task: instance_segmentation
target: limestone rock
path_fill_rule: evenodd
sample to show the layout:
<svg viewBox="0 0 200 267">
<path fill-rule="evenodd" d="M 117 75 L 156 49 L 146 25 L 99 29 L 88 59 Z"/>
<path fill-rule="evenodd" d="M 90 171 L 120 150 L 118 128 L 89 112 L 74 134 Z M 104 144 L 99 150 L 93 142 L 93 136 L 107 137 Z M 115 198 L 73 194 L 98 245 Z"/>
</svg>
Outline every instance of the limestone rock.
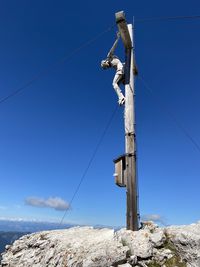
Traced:
<svg viewBox="0 0 200 267">
<path fill-rule="evenodd" d="M 166 228 L 166 234 L 168 237 L 173 243 L 180 254 L 182 258 L 188 262 L 188 266 L 193 267 L 199 267 L 200 265 L 200 222 L 196 223 L 198 224 L 193 224 L 185 226 L 173 226 Z"/>
<path fill-rule="evenodd" d="M 133 267 L 128 263 L 124 263 L 126 264 L 118 265 L 118 267 Z"/>
<path fill-rule="evenodd" d="M 150 235 L 150 239 L 153 244 L 154 247 L 159 247 L 163 246 L 164 242 L 166 241 L 166 237 L 165 234 L 162 229 L 156 229 L 155 232 Z"/>
<path fill-rule="evenodd" d="M 126 254 L 129 249 L 125 246 L 115 240 L 114 239 L 114 230 L 106 229 L 95 229 L 88 227 L 77 227 L 66 230 L 58 230 L 33 234 L 25 236 L 14 242 L 12 246 L 8 248 L 5 254 L 3 254 L 2 266 L 16 267 L 27 267 L 46 266 L 50 267 L 57 266 L 78 266 L 87 267 L 112 266 L 110 265 L 126 262 Z"/>
<path fill-rule="evenodd" d="M 116 235 L 117 239 L 121 241 L 124 245 L 127 245 L 130 249 L 131 256 L 132 255 L 136 255 L 136 256 L 144 259 L 147 258 L 151 257 L 153 252 L 153 247 L 151 242 L 150 241 L 150 233 L 148 230 L 144 229 L 141 230 L 137 232 L 135 232 L 128 230 L 123 229 L 116 233 Z"/>
<path fill-rule="evenodd" d="M 200 223 L 187 226 L 170 227 L 164 228 L 159 228 L 151 223 L 146 223 L 142 229 L 136 232 L 129 231 L 122 229 L 116 232 L 111 229 L 95 229 L 91 227 L 75 227 L 70 229 L 62 230 L 47 231 L 23 236 L 11 246 L 6 246 L 6 250 L 2 256 L 2 260 L 0 267 L 79 267 L 139 267 L 158 266 L 200 267 Z"/>
</svg>

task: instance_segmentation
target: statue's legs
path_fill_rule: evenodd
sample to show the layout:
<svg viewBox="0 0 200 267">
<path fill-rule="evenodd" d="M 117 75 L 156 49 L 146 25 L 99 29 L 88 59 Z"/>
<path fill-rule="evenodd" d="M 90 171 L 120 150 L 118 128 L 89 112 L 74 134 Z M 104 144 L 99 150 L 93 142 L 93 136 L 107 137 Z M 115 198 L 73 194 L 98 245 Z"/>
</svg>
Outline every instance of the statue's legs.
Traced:
<svg viewBox="0 0 200 267">
<path fill-rule="evenodd" d="M 123 79 L 123 74 L 119 73 L 116 73 L 114 77 L 113 82 L 112 84 L 115 91 L 118 97 L 118 101 L 119 105 L 123 105 L 125 102 L 125 98 L 121 91 L 121 90 L 119 86 L 120 82 L 121 83 Z"/>
</svg>

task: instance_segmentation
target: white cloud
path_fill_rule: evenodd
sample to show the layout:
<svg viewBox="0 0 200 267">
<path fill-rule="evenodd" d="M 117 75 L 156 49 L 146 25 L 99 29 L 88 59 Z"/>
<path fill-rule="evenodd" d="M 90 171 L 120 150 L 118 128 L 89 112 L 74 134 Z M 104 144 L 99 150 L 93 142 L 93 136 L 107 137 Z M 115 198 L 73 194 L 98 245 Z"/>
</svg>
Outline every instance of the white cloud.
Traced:
<svg viewBox="0 0 200 267">
<path fill-rule="evenodd" d="M 156 214 L 149 214 L 141 216 L 141 220 L 144 221 L 152 221 L 156 223 L 160 223 L 164 225 L 166 225 L 166 219 L 161 216 L 162 215 Z"/>
<path fill-rule="evenodd" d="M 69 204 L 65 201 L 59 197 L 50 197 L 46 199 L 37 197 L 29 197 L 25 199 L 25 204 L 36 207 L 49 208 L 55 209 L 56 210 L 61 211 L 65 210 L 69 208 Z"/>
</svg>

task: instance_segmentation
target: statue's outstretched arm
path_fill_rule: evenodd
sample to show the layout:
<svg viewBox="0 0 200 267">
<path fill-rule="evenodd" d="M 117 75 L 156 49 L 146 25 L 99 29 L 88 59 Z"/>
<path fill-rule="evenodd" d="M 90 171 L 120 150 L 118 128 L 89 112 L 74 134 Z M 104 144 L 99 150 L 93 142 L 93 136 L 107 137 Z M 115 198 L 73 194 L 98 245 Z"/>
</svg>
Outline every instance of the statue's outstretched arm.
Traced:
<svg viewBox="0 0 200 267">
<path fill-rule="evenodd" d="M 120 38 L 120 34 L 121 33 L 117 32 L 117 38 L 114 43 L 112 47 L 107 55 L 108 58 L 112 57 L 114 54 L 114 52 L 117 46 L 118 42 Z"/>
</svg>

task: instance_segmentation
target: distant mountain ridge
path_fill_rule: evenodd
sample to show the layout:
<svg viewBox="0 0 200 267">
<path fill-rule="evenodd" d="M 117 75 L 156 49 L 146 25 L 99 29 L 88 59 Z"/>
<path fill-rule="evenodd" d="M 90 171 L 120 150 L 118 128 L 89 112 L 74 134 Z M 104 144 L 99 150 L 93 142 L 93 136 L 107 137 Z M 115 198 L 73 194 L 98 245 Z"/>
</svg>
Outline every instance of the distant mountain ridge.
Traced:
<svg viewBox="0 0 200 267">
<path fill-rule="evenodd" d="M 41 231 L 58 229 L 69 228 L 77 225 L 74 224 L 62 224 L 54 222 L 35 221 L 30 221 L 13 219 L 9 220 L 5 219 L 0 219 L 0 231 L 11 232 L 36 232 Z"/>
</svg>

